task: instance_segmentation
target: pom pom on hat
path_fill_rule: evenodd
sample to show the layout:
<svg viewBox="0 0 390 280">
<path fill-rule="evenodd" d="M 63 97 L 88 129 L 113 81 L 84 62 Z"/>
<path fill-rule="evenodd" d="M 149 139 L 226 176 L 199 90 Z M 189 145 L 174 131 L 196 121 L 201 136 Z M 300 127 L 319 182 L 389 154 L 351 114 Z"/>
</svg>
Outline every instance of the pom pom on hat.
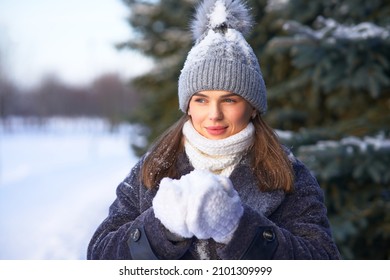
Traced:
<svg viewBox="0 0 390 280">
<path fill-rule="evenodd" d="M 204 0 L 197 8 L 191 27 L 195 44 L 189 53 L 179 78 L 179 87 L 178 91 L 180 108 L 183 112 L 187 111 L 189 101 L 194 93 L 204 90 L 224 90 L 232 92 L 241 96 L 245 99 L 263 115 L 266 111 L 267 107 L 266 96 L 266 89 L 259 64 L 256 56 L 244 37 L 251 29 L 253 21 L 245 4 L 240 0 Z"/>
<path fill-rule="evenodd" d="M 228 27 L 236 30 L 240 32 L 244 35 L 248 34 L 252 28 L 253 22 L 252 18 L 245 4 L 241 1 L 229 0 L 225 1 L 205 0 L 197 7 L 195 17 L 192 22 L 191 27 L 193 38 L 196 41 L 201 38 L 204 33 L 209 29 L 227 28 Z"/>
</svg>

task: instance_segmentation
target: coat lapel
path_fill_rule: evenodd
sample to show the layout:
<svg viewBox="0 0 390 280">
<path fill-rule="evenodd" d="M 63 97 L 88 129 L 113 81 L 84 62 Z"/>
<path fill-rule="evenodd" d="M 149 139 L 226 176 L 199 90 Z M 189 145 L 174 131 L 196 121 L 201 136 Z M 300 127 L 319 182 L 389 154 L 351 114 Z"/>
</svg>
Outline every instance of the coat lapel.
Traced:
<svg viewBox="0 0 390 280">
<path fill-rule="evenodd" d="M 260 191 L 259 187 L 259 183 L 257 178 L 251 170 L 250 166 L 245 164 L 241 164 L 236 167 L 230 177 L 234 186 L 238 192 L 243 203 L 250 207 L 257 212 L 267 217 L 269 216 L 279 207 L 285 196 L 285 194 L 282 190 L 268 192 L 264 192 Z"/>
</svg>

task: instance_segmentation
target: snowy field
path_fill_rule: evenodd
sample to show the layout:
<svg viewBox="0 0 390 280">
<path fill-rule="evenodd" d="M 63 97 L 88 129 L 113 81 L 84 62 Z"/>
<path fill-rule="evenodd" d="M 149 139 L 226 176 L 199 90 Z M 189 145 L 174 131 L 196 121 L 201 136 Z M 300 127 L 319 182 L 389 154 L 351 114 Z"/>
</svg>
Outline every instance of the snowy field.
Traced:
<svg viewBox="0 0 390 280">
<path fill-rule="evenodd" d="M 79 119 L 72 121 L 68 119 L 51 119 L 42 125 L 20 119 L 13 119 L 6 125 L 0 122 L 0 259 L 42 260 L 51 259 L 63 260 L 74 259 L 85 259 L 88 242 L 97 227 L 107 214 L 109 206 L 115 198 L 115 190 L 117 185 L 127 174 L 137 160 L 130 148 L 131 141 L 140 141 L 135 129 L 128 125 L 122 125 L 111 131 L 107 123 L 98 119 Z"/>
</svg>

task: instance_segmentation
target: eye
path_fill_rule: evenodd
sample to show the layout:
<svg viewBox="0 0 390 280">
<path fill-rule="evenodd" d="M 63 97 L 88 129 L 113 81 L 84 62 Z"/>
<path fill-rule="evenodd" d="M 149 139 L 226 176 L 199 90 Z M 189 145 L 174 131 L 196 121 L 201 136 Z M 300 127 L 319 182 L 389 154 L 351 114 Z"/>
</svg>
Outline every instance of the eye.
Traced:
<svg viewBox="0 0 390 280">
<path fill-rule="evenodd" d="M 231 98 L 225 98 L 223 101 L 226 103 L 234 103 L 237 101 L 235 99 Z"/>
<path fill-rule="evenodd" d="M 205 103 L 206 101 L 206 99 L 201 97 L 197 97 L 193 99 L 194 102 L 199 103 Z"/>
</svg>

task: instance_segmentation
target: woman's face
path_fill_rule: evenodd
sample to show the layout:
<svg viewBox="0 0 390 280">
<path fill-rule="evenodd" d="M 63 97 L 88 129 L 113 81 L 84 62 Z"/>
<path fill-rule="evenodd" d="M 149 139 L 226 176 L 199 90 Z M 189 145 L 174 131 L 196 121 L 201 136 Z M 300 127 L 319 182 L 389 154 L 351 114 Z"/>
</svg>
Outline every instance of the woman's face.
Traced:
<svg viewBox="0 0 390 280">
<path fill-rule="evenodd" d="M 214 90 L 210 91 L 201 91 L 193 95 L 189 103 L 188 113 L 191 117 L 192 123 L 194 127 L 200 134 L 209 139 L 217 140 L 226 138 L 239 132 L 247 126 L 251 118 L 255 113 L 255 109 L 244 99 L 240 96 L 227 91 Z"/>
</svg>

